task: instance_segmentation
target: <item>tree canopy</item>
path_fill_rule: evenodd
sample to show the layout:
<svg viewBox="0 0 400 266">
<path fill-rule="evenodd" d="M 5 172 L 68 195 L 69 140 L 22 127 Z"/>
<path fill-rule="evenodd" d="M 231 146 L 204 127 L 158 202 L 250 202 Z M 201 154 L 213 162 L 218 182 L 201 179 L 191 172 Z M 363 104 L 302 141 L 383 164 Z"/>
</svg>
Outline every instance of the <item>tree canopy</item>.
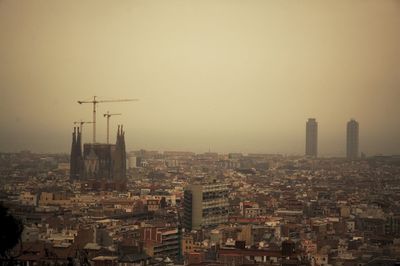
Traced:
<svg viewBox="0 0 400 266">
<path fill-rule="evenodd" d="M 0 257 L 7 257 L 9 251 L 17 245 L 20 240 L 21 235 L 23 230 L 23 225 L 21 221 L 10 214 L 8 209 L 0 203 L 0 220 L 1 224 L 0 229 Z"/>
</svg>

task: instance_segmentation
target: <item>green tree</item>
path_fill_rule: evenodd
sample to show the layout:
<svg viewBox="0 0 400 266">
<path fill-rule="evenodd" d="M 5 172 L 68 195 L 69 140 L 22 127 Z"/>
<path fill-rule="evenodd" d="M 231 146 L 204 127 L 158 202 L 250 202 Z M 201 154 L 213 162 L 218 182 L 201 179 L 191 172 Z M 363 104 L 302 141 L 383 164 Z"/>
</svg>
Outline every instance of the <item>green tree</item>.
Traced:
<svg viewBox="0 0 400 266">
<path fill-rule="evenodd" d="M 9 213 L 8 209 L 0 203 L 0 225 L 1 223 L 0 230 L 0 258 L 9 258 L 9 252 L 17 245 L 20 240 L 21 235 L 23 230 L 23 225 L 21 221 Z"/>
</svg>

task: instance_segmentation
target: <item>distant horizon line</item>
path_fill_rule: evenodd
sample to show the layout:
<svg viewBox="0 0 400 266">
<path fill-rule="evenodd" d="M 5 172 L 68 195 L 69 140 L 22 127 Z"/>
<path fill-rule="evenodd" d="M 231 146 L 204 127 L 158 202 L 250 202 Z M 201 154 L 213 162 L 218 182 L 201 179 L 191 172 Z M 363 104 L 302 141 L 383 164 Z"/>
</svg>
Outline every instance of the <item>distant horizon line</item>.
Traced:
<svg viewBox="0 0 400 266">
<path fill-rule="evenodd" d="M 196 155 L 207 154 L 229 155 L 230 154 L 240 154 L 244 156 L 257 155 L 275 156 L 288 157 L 303 157 L 311 159 L 327 159 L 329 158 L 346 159 L 346 155 L 329 155 L 329 154 L 317 156 L 317 157 L 308 156 L 304 154 L 288 153 L 279 153 L 257 152 L 224 152 L 210 151 L 198 152 L 187 150 L 165 150 L 143 149 L 135 149 L 137 150 L 132 150 L 125 152 L 128 154 L 140 151 L 151 152 L 156 152 L 160 154 L 163 154 L 167 152 L 186 153 L 192 153 Z M 27 153 L 41 155 L 70 155 L 70 152 L 47 152 L 35 151 L 24 149 L 25 150 L 13 151 L 0 151 L 0 154 L 14 154 Z M 364 154 L 362 157 L 360 154 L 359 159 L 363 157 L 367 158 L 379 156 L 400 156 L 400 152 L 393 154 L 389 154 L 379 153 L 370 155 Z M 102 144 L 107 144 L 105 143 L 99 143 Z"/>
</svg>

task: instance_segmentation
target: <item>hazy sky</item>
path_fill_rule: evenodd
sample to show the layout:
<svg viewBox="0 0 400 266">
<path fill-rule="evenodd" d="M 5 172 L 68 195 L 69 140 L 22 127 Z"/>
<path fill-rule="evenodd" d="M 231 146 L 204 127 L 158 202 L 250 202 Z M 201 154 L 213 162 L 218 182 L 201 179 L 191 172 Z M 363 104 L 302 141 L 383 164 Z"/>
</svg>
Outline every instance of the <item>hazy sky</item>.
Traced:
<svg viewBox="0 0 400 266">
<path fill-rule="evenodd" d="M 271 1 L 188 1 L 126 1 L 74 0 L 70 1 L 38 0 L 0 0 L 0 151 L 15 151 L 27 149 L 38 152 L 66 152 L 70 150 L 71 134 L 74 120 L 91 118 L 91 105 L 80 105 L 75 102 L 98 95 L 99 99 L 140 98 L 139 102 L 98 105 L 98 141 L 105 141 L 106 121 L 101 115 L 106 111 L 123 113 L 123 116 L 111 118 L 113 129 L 111 136 L 114 141 L 117 123 L 123 123 L 126 131 L 127 149 L 180 150 L 230 152 L 254 152 L 304 154 L 305 122 L 310 117 L 315 117 L 319 124 L 319 155 L 345 155 L 345 128 L 347 120 L 354 118 L 360 122 L 360 150 L 368 154 L 400 154 L 400 1 L 393 0 Z M 84 130 L 84 141 L 91 139 L 92 130 L 90 126 Z"/>
</svg>

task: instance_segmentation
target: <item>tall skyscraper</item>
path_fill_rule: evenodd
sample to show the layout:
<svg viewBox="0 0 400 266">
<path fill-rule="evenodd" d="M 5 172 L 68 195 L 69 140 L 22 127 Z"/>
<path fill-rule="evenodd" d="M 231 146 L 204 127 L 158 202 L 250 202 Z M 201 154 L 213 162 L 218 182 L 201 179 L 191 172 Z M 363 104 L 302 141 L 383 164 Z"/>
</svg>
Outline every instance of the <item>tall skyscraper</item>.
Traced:
<svg viewBox="0 0 400 266">
<path fill-rule="evenodd" d="M 194 230 L 217 225 L 228 222 L 228 210 L 229 206 L 228 195 L 228 189 L 227 184 L 213 181 L 215 182 L 192 184 L 187 187 L 184 192 L 184 208 L 183 227 L 188 230 Z"/>
<path fill-rule="evenodd" d="M 309 118 L 307 122 L 306 123 L 306 140 L 305 155 L 308 156 L 317 157 L 318 137 L 318 123 L 317 123 L 315 118 Z"/>
<path fill-rule="evenodd" d="M 359 125 L 357 121 L 353 119 L 351 119 L 347 124 L 347 159 L 354 160 L 358 158 L 359 154 Z"/>
</svg>

